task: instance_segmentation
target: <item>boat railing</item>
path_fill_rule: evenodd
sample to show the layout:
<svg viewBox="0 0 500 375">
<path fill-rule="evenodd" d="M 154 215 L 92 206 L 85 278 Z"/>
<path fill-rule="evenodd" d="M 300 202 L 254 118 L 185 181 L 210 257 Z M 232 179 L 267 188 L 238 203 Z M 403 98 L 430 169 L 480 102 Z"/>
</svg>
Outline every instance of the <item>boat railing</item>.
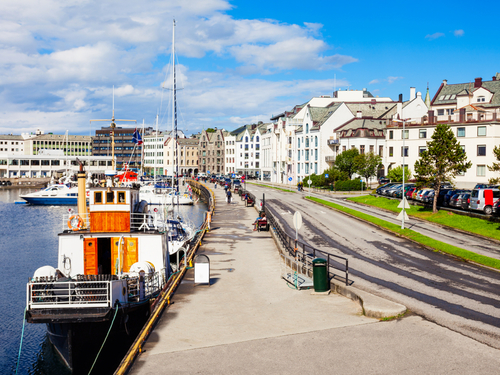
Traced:
<svg viewBox="0 0 500 375">
<path fill-rule="evenodd" d="M 167 225 L 165 217 L 162 211 L 157 209 L 157 211 L 145 214 L 141 213 L 134 213 L 130 214 L 130 231 L 163 231 L 167 230 Z M 62 221 L 63 231 L 85 231 L 91 228 L 90 214 L 71 213 L 63 215 L 63 223 Z"/>
<path fill-rule="evenodd" d="M 115 275 L 77 275 L 76 280 L 72 279 L 59 280 L 47 277 L 34 278 L 27 285 L 28 309 L 100 307 L 111 307 L 117 299 L 121 303 L 129 303 L 138 302 L 151 297 L 158 293 L 166 283 L 164 270 L 150 274 L 130 276 L 126 274 L 120 279 Z"/>
<path fill-rule="evenodd" d="M 32 279 L 27 285 L 28 290 L 27 293 L 28 299 L 27 304 L 29 309 L 56 308 L 69 308 L 89 306 L 96 307 L 108 307 L 112 306 L 112 290 L 111 285 L 112 281 L 96 280 L 101 276 L 107 276 L 111 279 L 113 275 L 94 275 L 90 276 L 78 276 L 80 280 L 72 281 L 67 280 L 63 281 L 57 280 L 53 278 L 44 277 Z"/>
</svg>

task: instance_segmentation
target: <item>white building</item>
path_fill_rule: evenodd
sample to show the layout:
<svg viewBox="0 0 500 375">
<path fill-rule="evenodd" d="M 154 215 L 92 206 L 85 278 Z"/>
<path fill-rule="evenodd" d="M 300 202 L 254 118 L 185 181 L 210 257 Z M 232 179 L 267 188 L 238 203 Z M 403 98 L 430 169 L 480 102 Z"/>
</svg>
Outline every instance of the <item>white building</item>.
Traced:
<svg viewBox="0 0 500 375">
<path fill-rule="evenodd" d="M 224 174 L 231 174 L 236 173 L 236 136 L 229 132 L 224 132 L 225 156 L 224 170 Z"/>
<path fill-rule="evenodd" d="M 39 155 L 14 155 L 0 156 L 0 177 L 5 178 L 47 178 L 51 177 L 56 173 L 60 173 L 68 171 L 73 174 L 78 172 L 79 168 L 79 164 L 76 156 L 56 155 L 56 152 L 48 153 L 45 152 Z M 103 173 L 112 166 L 112 160 L 111 156 L 94 156 L 85 158 L 79 157 L 77 158 L 84 164 L 86 172 L 97 173 Z"/>
<path fill-rule="evenodd" d="M 154 131 L 151 135 L 147 135 L 143 137 L 143 146 L 144 150 L 143 161 L 144 159 L 143 167 L 144 171 L 149 174 L 153 175 L 156 169 L 156 175 L 164 175 L 164 143 L 168 137 L 163 133 L 159 131 L 158 132 Z"/>
</svg>

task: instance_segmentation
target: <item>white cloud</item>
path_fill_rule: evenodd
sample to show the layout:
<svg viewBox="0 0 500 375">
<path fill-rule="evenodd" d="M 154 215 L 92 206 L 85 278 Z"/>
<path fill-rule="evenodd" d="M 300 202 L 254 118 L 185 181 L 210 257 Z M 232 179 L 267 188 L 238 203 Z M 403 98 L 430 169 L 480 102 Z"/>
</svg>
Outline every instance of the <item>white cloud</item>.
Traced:
<svg viewBox="0 0 500 375">
<path fill-rule="evenodd" d="M 425 38 L 430 40 L 434 40 L 438 38 L 446 36 L 444 35 L 446 34 L 439 32 L 437 32 L 433 34 L 427 34 Z"/>
<path fill-rule="evenodd" d="M 374 79 L 370 81 L 369 84 L 371 85 L 372 84 L 376 84 L 380 82 L 378 79 Z"/>
<path fill-rule="evenodd" d="M 0 133 L 31 131 L 41 127 L 46 131 L 63 132 L 71 125 L 70 132 L 86 134 L 90 118 L 108 118 L 111 114 L 112 90 L 115 86 L 115 108 L 119 117 L 153 120 L 157 109 L 167 107 L 166 98 L 162 104 L 161 81 L 171 82 L 164 72 L 164 58 L 171 52 L 172 16 L 176 16 L 176 47 L 180 59 L 208 57 L 213 66 L 204 66 L 204 62 L 187 60 L 192 66 L 178 66 L 177 77 L 184 90 L 179 92 L 180 107 L 191 130 L 196 131 L 200 122 L 231 123 L 237 118 L 243 121 L 257 119 L 267 122 L 270 115 L 290 107 L 290 103 L 298 104 L 313 95 L 332 94 L 334 79 L 269 81 L 241 77 L 238 73 L 263 75 L 281 73 L 293 73 L 297 70 L 329 71 L 357 61 L 356 57 L 332 53 L 333 47 L 325 42 L 321 35 L 322 25 L 317 23 L 289 24 L 273 20 L 235 19 L 225 13 L 233 6 L 225 0 L 169 0 L 154 0 L 144 3 L 128 0 L 120 1 L 42 0 L 35 3 L 31 0 L 5 0 L 0 3 L 0 103 L 3 112 L 0 121 Z M 337 86 L 348 85 L 347 81 L 337 80 Z M 162 96 L 169 95 L 165 89 Z"/>
<path fill-rule="evenodd" d="M 464 34 L 464 30 L 460 29 L 454 31 L 454 36 L 459 37 L 463 36 Z"/>
<path fill-rule="evenodd" d="M 405 77 L 389 76 L 387 79 L 388 83 L 391 84 L 396 81 L 404 78 Z"/>
</svg>

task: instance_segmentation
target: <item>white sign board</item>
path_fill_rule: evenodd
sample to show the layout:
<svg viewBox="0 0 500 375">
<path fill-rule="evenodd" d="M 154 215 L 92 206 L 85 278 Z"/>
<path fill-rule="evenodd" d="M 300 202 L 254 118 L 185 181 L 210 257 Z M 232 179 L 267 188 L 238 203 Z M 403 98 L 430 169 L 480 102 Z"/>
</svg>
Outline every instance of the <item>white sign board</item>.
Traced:
<svg viewBox="0 0 500 375">
<path fill-rule="evenodd" d="M 293 220 L 294 226 L 297 231 L 300 230 L 300 229 L 302 225 L 302 217 L 300 212 L 298 211 L 296 211 L 294 215 Z"/>
<path fill-rule="evenodd" d="M 310 186 L 312 184 L 312 180 L 310 179 L 307 181 Z"/>
<path fill-rule="evenodd" d="M 403 209 L 401 208 L 409 209 L 410 207 L 405 197 L 404 197 L 398 206 L 398 208 L 399 208 Z"/>
<path fill-rule="evenodd" d="M 210 284 L 210 264 L 208 263 L 195 263 L 194 272 L 195 283 L 203 283 Z"/>
</svg>

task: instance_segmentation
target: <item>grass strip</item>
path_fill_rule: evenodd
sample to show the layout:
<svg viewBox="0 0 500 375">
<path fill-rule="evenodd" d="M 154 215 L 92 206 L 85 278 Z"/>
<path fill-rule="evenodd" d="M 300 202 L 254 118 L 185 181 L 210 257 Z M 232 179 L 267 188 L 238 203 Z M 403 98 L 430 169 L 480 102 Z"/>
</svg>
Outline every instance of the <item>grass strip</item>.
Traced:
<svg viewBox="0 0 500 375">
<path fill-rule="evenodd" d="M 268 185 L 253 183 L 248 183 L 250 184 L 258 186 L 260 186 L 268 188 L 272 188 L 277 190 L 281 190 L 281 191 L 294 193 L 297 191 L 286 189 L 281 188 Z"/>
<path fill-rule="evenodd" d="M 453 255 L 459 258 L 497 269 L 500 269 L 500 260 L 482 255 L 448 244 L 442 242 L 423 235 L 410 229 L 401 229 L 400 226 L 361 212 L 327 201 L 313 197 L 307 196 L 306 199 L 310 200 L 346 213 L 386 229 L 400 236 L 411 240 L 438 251 Z"/>
<path fill-rule="evenodd" d="M 500 227 L 499 223 L 479 218 L 456 214 L 449 211 L 443 210 L 433 213 L 431 208 L 419 206 L 410 206 L 411 208 L 406 211 L 408 215 L 424 220 L 464 231 L 498 240 L 500 240 Z M 401 201 L 383 197 L 369 196 L 346 198 L 351 201 L 376 207 L 385 209 L 397 213 L 402 210 L 397 207 Z"/>
</svg>

